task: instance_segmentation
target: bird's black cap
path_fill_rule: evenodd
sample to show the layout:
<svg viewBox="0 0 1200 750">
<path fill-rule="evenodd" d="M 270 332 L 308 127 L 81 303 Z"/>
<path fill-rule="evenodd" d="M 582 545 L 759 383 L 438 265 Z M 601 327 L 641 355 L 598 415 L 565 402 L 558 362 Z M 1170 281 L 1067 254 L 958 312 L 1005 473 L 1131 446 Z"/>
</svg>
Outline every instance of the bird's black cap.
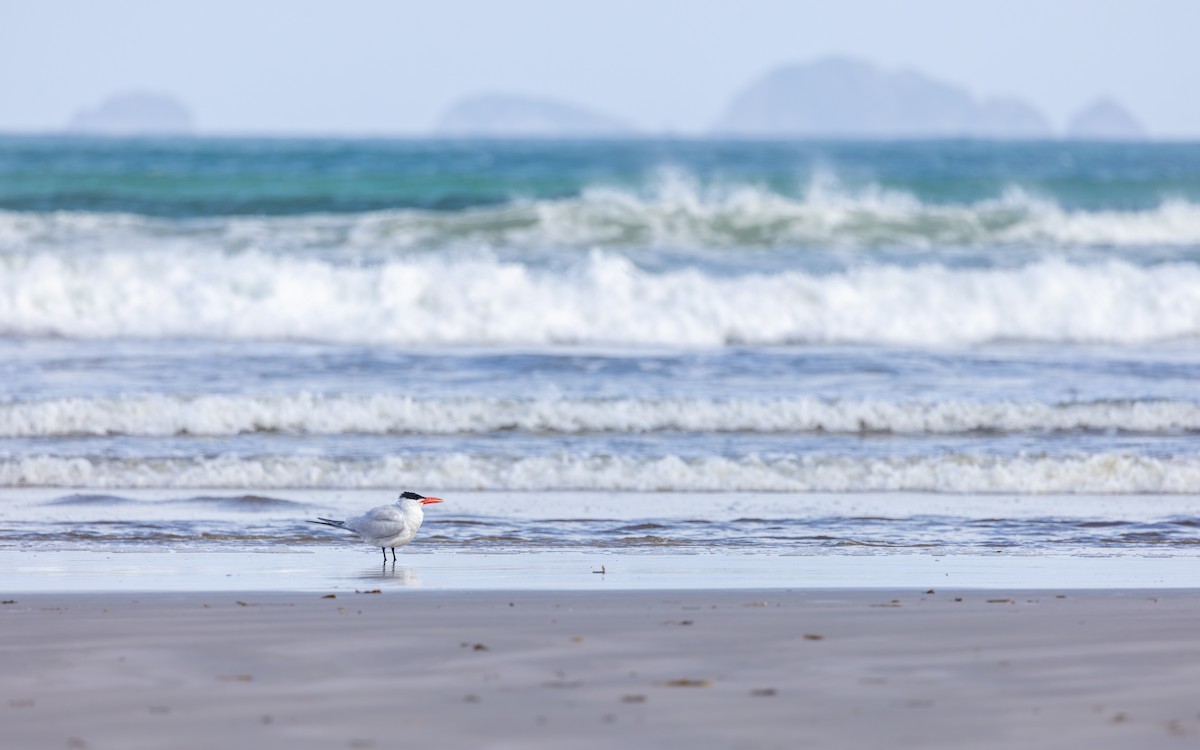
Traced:
<svg viewBox="0 0 1200 750">
<path fill-rule="evenodd" d="M 399 499 L 412 499 L 417 500 L 424 499 L 424 496 L 418 494 L 410 491 L 407 491 L 402 493 L 399 497 Z"/>
</svg>

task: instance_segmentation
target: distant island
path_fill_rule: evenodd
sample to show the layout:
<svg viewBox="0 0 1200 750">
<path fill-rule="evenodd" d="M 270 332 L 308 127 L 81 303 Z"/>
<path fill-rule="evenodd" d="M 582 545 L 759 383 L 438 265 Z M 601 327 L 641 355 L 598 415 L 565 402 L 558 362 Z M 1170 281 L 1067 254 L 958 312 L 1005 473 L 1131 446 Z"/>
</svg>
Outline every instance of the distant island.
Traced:
<svg viewBox="0 0 1200 750">
<path fill-rule="evenodd" d="M 133 92 L 111 96 L 92 108 L 84 109 L 75 114 L 66 127 L 68 132 L 82 134 L 116 136 L 147 135 L 189 135 L 195 130 L 191 113 L 181 102 L 167 95 L 141 92 Z"/>
<path fill-rule="evenodd" d="M 1093 102 L 1075 114 L 1067 125 L 1067 138 L 1081 140 L 1137 140 L 1146 138 L 1147 134 L 1145 129 L 1127 109 L 1111 99 L 1100 99 Z"/>
<path fill-rule="evenodd" d="M 1048 121 L 1034 106 L 1015 98 L 1001 98 L 978 101 L 966 90 L 910 70 L 886 71 L 859 60 L 831 57 L 804 64 L 789 65 L 767 73 L 736 94 L 713 129 L 719 134 L 762 137 L 779 136 L 872 138 L 952 137 L 1011 138 L 1049 138 L 1054 134 Z"/>
<path fill-rule="evenodd" d="M 620 120 L 576 105 L 551 99 L 506 95 L 482 95 L 461 100 L 449 108 L 440 118 L 434 132 L 440 136 L 542 138 L 569 138 L 624 137 L 634 134 L 633 128 Z"/>
</svg>

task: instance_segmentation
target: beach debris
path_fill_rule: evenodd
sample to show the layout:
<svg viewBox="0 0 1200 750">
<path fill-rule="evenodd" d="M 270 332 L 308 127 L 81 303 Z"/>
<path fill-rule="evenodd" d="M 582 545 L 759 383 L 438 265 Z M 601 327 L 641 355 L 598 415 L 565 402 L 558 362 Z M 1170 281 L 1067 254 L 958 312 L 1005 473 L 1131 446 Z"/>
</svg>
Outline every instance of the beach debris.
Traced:
<svg viewBox="0 0 1200 750">
<path fill-rule="evenodd" d="M 75 750 L 81 750 L 87 747 L 87 743 L 82 738 L 74 737 L 70 737 L 67 741 L 67 746 Z"/>
<path fill-rule="evenodd" d="M 468 703 L 479 703 L 481 699 L 478 695 L 472 694 L 468 694 L 463 697 L 463 702 Z"/>
<path fill-rule="evenodd" d="M 355 594 L 356 593 L 363 594 L 381 594 L 383 590 L 379 589 L 374 589 L 372 590 L 368 590 L 362 591 L 356 590 Z"/>
<path fill-rule="evenodd" d="M 8 600 L 4 600 L 0 603 L 7 605 L 8 604 L 15 604 L 17 600 L 13 600 L 12 599 Z"/>
<path fill-rule="evenodd" d="M 703 679 L 680 678 L 667 681 L 661 684 L 670 687 L 707 687 L 713 684 L 713 680 Z"/>
<path fill-rule="evenodd" d="M 754 602 L 751 602 L 744 605 L 746 607 L 765 607 L 769 606 L 769 602 L 765 601 L 758 601 Z"/>
<path fill-rule="evenodd" d="M 606 566 L 604 565 L 603 564 L 599 570 L 593 570 L 592 573 L 595 574 L 599 574 L 603 575 L 606 574 Z"/>
<path fill-rule="evenodd" d="M 574 643 L 580 643 L 584 641 L 584 638 L 581 636 L 573 636 L 570 640 Z"/>
<path fill-rule="evenodd" d="M 955 597 L 954 600 L 956 602 L 961 602 L 963 601 L 963 597 Z"/>
<path fill-rule="evenodd" d="M 1110 723 L 1116 724 L 1126 723 L 1129 719 L 1128 715 L 1124 712 L 1119 712 L 1110 719 Z"/>
<path fill-rule="evenodd" d="M 238 606 L 247 607 L 245 606 L 250 606 L 249 604 L 243 601 L 238 600 L 236 603 Z"/>
<path fill-rule="evenodd" d="M 772 697 L 777 695 L 777 690 L 774 688 L 759 688 L 751 690 L 751 695 L 757 697 Z"/>
<path fill-rule="evenodd" d="M 625 703 L 644 703 L 646 700 L 646 696 L 641 694 L 628 694 L 622 696 L 621 700 Z"/>
<path fill-rule="evenodd" d="M 487 651 L 488 647 L 481 643 L 476 643 L 472 644 L 468 642 L 460 642 L 460 648 L 470 648 L 475 651 Z"/>
<path fill-rule="evenodd" d="M 805 640 L 814 641 L 819 641 L 824 639 L 824 636 L 818 634 L 810 633 L 806 633 L 802 635 Z"/>
<path fill-rule="evenodd" d="M 1008 598 L 997 598 L 995 599 L 988 599 L 986 603 L 1007 604 L 1016 604 L 1015 600 Z"/>
<path fill-rule="evenodd" d="M 323 599 L 333 599 L 337 598 L 335 594 L 328 594 L 321 597 Z"/>
<path fill-rule="evenodd" d="M 664 625 L 670 625 L 689 626 L 694 624 L 693 620 L 688 619 L 686 620 L 669 620 L 661 622 Z"/>
<path fill-rule="evenodd" d="M 934 589 L 930 589 L 924 592 L 924 593 L 928 595 L 932 594 L 936 594 L 936 592 Z"/>
</svg>

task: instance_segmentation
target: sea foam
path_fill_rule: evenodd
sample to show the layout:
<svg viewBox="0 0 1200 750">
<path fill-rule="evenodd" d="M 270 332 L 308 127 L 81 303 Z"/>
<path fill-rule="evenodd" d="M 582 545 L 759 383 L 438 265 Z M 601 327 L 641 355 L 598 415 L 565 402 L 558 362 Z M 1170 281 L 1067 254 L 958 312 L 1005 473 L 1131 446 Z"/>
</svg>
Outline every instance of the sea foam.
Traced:
<svg viewBox="0 0 1200 750">
<path fill-rule="evenodd" d="M 565 269 L 549 269 L 488 257 L 413 256 L 369 265 L 344 264 L 313 257 L 290 257 L 254 251 L 232 254 L 105 251 L 97 254 L 0 254 L 0 334 L 28 336 L 182 338 L 312 341 L 425 345 L 610 343 L 709 346 L 729 344 L 850 343 L 945 345 L 998 341 L 1142 343 L 1200 335 L 1200 266 L 1186 262 L 1143 266 L 1115 260 L 1093 264 L 1048 259 L 1013 268 L 953 268 L 934 263 L 918 266 L 868 265 L 826 274 L 798 270 L 727 277 L 690 267 L 652 273 L 613 251 L 593 251 Z"/>
<path fill-rule="evenodd" d="M 761 399 L 645 398 L 582 398 L 502 399 L 488 398 L 417 399 L 400 395 L 326 395 L 306 393 L 251 395 L 147 395 L 110 398 L 72 398 L 0 403 L 0 438 L 40 438 L 84 435 L 173 436 L 228 436 L 258 432 L 321 435 L 356 434 L 485 434 L 506 431 L 573 434 L 588 433 L 722 432 L 771 433 L 886 433 L 925 434 L 1111 431 L 1147 434 L 1200 432 L 1200 403 L 1187 401 L 1102 401 L 1059 403 L 952 400 L 933 402 L 827 399 L 808 397 Z"/>
<path fill-rule="evenodd" d="M 536 457 L 474 456 L 456 453 L 427 457 L 397 457 L 369 460 L 341 460 L 303 456 L 120 459 L 46 456 L 0 460 L 0 487 L 39 487 L 235 489 L 358 489 L 421 486 L 463 490 L 551 491 L 582 490 L 649 491 L 894 492 L 1058 494 L 1191 494 L 1200 483 L 1200 457 L 1152 457 L 1108 452 L 1066 457 L 1035 456 L 1003 457 L 954 454 L 900 458 L 864 458 L 809 456 L 774 458 L 705 458 L 554 455 Z"/>
</svg>

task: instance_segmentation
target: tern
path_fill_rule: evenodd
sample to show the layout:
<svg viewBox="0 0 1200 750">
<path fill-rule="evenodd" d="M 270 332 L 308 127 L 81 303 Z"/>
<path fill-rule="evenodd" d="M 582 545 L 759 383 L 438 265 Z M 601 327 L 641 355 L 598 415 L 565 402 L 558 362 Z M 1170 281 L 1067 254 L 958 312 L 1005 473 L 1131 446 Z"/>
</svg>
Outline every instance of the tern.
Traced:
<svg viewBox="0 0 1200 750">
<path fill-rule="evenodd" d="M 423 496 L 414 492 L 402 492 L 395 504 L 376 507 L 359 516 L 342 521 L 320 517 L 311 523 L 347 530 L 357 534 L 364 542 L 381 548 L 386 563 L 387 549 L 391 549 L 393 563 L 396 559 L 395 548 L 408 544 L 416 535 L 424 518 L 423 505 L 443 502 L 441 498 Z"/>
</svg>

